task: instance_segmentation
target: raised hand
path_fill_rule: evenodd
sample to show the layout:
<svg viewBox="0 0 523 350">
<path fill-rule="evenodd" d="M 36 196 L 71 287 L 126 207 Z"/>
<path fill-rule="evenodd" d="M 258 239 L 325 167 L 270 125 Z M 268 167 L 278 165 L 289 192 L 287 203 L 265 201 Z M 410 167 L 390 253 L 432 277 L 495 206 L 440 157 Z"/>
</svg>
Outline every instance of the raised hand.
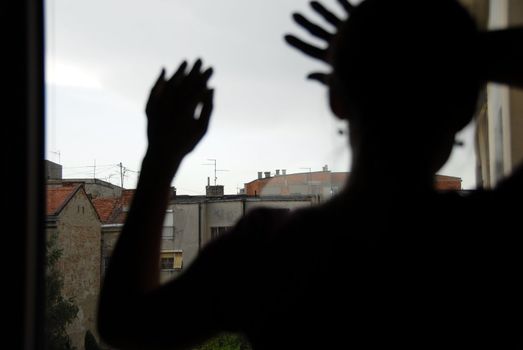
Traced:
<svg viewBox="0 0 523 350">
<path fill-rule="evenodd" d="M 207 83 L 213 72 L 212 67 L 202 71 L 202 61 L 198 59 L 187 74 L 188 63 L 184 61 L 170 79 L 165 80 L 165 70 L 163 69 L 150 94 L 146 107 L 148 122 L 147 132 L 149 144 L 148 151 L 161 158 L 164 166 L 176 166 L 175 162 L 180 162 L 183 157 L 193 149 L 204 135 L 207 129 L 213 106 L 213 90 L 207 87 Z M 196 113 L 199 105 L 201 107 L 200 112 Z"/>
<path fill-rule="evenodd" d="M 326 48 L 321 48 L 306 42 L 293 35 L 286 35 L 285 39 L 288 44 L 297 49 L 308 56 L 322 61 L 328 63 L 328 53 L 336 32 L 332 33 L 320 26 L 310 21 L 305 17 L 298 13 L 294 13 L 293 18 L 297 24 L 306 30 L 312 35 L 326 42 Z M 313 1 L 309 4 L 315 12 L 319 14 L 322 18 L 337 30 L 342 22 L 342 19 L 339 18 L 317 1 Z M 328 73 L 314 72 L 307 76 L 308 79 L 316 80 L 322 83 L 327 84 Z M 354 7 L 346 0 L 337 0 L 338 2 L 344 9 L 349 16 Z"/>
</svg>

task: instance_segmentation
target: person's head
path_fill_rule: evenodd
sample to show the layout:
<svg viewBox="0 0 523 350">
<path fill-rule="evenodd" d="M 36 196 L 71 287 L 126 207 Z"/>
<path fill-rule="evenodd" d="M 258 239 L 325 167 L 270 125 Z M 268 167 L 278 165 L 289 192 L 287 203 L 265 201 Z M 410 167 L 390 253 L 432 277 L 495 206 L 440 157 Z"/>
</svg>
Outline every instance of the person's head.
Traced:
<svg viewBox="0 0 523 350">
<path fill-rule="evenodd" d="M 444 162 L 448 157 L 455 134 L 470 122 L 475 112 L 480 84 L 477 76 L 477 41 L 478 33 L 474 21 L 463 7 L 453 0 L 366 0 L 356 7 L 348 20 L 341 26 L 331 52 L 333 71 L 330 84 L 330 94 L 331 108 L 338 117 L 348 120 L 352 128 L 356 129 L 363 143 L 367 134 L 387 135 L 387 143 L 409 138 L 417 143 L 426 143 L 412 146 L 441 154 L 423 154 L 423 156 L 441 158 L 432 162 Z M 434 141 L 445 137 L 445 142 Z M 437 168 L 443 164 L 432 165 Z"/>
</svg>

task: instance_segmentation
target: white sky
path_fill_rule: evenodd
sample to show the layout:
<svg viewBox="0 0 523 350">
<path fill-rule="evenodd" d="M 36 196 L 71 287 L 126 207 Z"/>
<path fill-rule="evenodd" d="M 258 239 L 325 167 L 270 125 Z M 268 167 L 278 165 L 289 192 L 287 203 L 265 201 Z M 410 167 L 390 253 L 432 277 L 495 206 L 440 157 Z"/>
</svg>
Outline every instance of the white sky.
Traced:
<svg viewBox="0 0 523 350">
<path fill-rule="evenodd" d="M 151 86 L 163 66 L 171 73 L 183 59 L 193 60 L 200 57 L 216 71 L 210 83 L 215 89 L 215 108 L 208 133 L 197 148 L 185 160 L 173 183 L 181 194 L 204 194 L 208 176 L 213 180 L 213 168 L 207 159 L 217 159 L 218 169 L 227 170 L 218 173 L 218 183 L 224 185 L 226 193 L 232 194 L 257 177 L 257 172 L 284 169 L 289 173 L 320 170 L 326 163 L 332 171 L 347 171 L 351 163 L 345 136 L 338 135 L 338 129 L 345 128 L 344 124 L 335 120 L 328 108 L 325 88 L 304 78 L 309 71 L 323 67 L 286 46 L 283 40 L 284 33 L 302 34 L 291 18 L 291 12 L 298 11 L 309 15 L 308 1 L 282 0 L 255 1 L 251 0 L 90 0 L 46 0 L 47 159 L 63 164 L 65 177 L 93 177 L 96 162 L 96 177 L 118 184 L 120 180 L 117 164 L 121 162 L 127 169 L 124 186 L 132 189 L 135 185 L 142 157 L 146 147 L 144 106 Z M 474 130 L 471 126 L 459 137 L 467 145 L 454 152 L 450 161 L 439 173 L 463 178 L 464 188 L 474 188 L 475 182 Z M 327 0 L 324 4 L 340 13 L 336 0 Z"/>
</svg>

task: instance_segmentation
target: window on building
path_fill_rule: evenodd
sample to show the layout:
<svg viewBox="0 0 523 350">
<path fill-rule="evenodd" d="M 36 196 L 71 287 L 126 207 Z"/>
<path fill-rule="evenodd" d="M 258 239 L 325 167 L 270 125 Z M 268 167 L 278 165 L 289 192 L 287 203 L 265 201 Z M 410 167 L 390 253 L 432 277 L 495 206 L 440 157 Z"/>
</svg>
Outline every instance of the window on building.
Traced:
<svg viewBox="0 0 523 350">
<path fill-rule="evenodd" d="M 161 255 L 160 262 L 160 266 L 161 270 L 173 270 L 175 265 L 175 256 L 174 252 L 162 252 Z"/>
<path fill-rule="evenodd" d="M 180 270 L 183 268 L 183 250 L 174 250 L 172 251 L 165 251 L 161 252 L 160 261 L 160 266 L 161 270 L 165 271 Z"/>
<path fill-rule="evenodd" d="M 211 239 L 215 239 L 217 238 L 231 228 L 230 226 L 220 226 L 218 227 L 211 227 Z"/>
<path fill-rule="evenodd" d="M 175 251 L 174 254 L 174 269 L 177 270 L 181 270 L 183 267 L 183 251 Z"/>
</svg>

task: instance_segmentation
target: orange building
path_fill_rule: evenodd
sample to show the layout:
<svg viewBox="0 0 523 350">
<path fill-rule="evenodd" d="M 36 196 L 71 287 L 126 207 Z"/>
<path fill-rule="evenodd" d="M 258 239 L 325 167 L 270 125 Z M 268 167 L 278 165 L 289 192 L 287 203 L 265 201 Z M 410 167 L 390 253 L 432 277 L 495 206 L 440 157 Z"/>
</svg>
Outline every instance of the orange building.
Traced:
<svg viewBox="0 0 523 350">
<path fill-rule="evenodd" d="M 270 172 L 258 173 L 258 179 L 252 181 L 244 185 L 244 193 L 249 196 L 298 195 L 313 195 L 327 198 L 339 192 L 345 185 L 350 174 L 349 172 L 330 172 L 325 165 L 322 171 L 287 174 L 285 170 L 277 170 L 274 176 Z M 462 182 L 461 178 L 440 175 L 436 175 L 436 188 L 439 190 L 462 190 Z"/>
</svg>

